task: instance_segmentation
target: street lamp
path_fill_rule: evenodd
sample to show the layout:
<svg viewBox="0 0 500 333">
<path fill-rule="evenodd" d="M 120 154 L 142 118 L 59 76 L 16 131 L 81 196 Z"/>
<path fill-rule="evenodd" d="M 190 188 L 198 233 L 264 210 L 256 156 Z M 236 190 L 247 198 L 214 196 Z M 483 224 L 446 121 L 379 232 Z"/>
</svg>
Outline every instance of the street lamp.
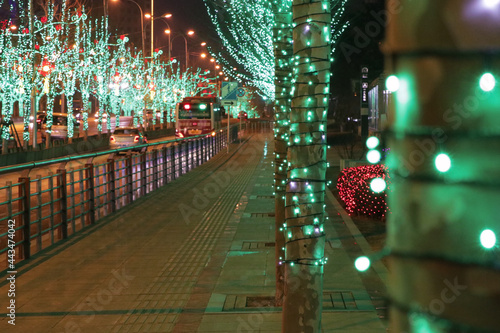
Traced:
<svg viewBox="0 0 500 333">
<path fill-rule="evenodd" d="M 184 39 L 185 43 L 186 64 L 186 72 L 189 66 L 189 55 L 187 45 L 187 40 L 184 34 L 180 33 L 179 33 L 170 40 L 170 34 L 169 37 L 169 52 L 172 48 L 172 44 L 174 40 L 178 37 L 182 37 Z M 194 35 L 195 32 L 193 30 L 189 30 L 186 34 L 190 36 Z"/>
<path fill-rule="evenodd" d="M 170 31 L 170 27 L 168 23 L 165 19 L 172 17 L 172 13 L 166 13 L 160 16 L 156 17 L 153 14 L 153 0 L 151 0 L 152 11 L 151 14 L 148 13 L 144 15 L 147 19 L 150 19 L 151 29 L 151 46 L 150 44 L 151 50 L 151 57 L 153 57 L 154 47 L 154 21 L 158 19 L 163 19 L 166 24 L 167 24 L 168 28 L 169 32 Z M 165 33 L 169 34 L 170 32 L 167 33 L 165 30 Z M 170 54 L 169 57 L 170 59 Z"/>
<path fill-rule="evenodd" d="M 142 49 L 143 56 L 145 59 L 145 46 L 144 29 L 144 25 L 143 18 L 144 16 L 143 11 L 141 7 L 136 1 L 132 0 L 125 0 L 133 3 L 139 8 L 141 15 L 141 31 Z M 114 2 L 118 2 L 118 0 L 111 0 Z"/>
</svg>

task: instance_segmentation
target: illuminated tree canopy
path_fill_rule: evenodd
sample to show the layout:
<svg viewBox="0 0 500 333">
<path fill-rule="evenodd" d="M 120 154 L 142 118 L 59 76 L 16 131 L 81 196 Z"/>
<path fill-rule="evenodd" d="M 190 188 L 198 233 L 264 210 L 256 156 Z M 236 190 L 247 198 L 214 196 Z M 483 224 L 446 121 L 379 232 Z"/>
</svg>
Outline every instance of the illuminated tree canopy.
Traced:
<svg viewBox="0 0 500 333">
<path fill-rule="evenodd" d="M 218 0 L 204 0 L 209 15 L 221 40 L 222 48 L 216 51 L 213 47 L 209 49 L 213 56 L 223 67 L 225 73 L 236 80 L 246 82 L 250 85 L 256 87 L 262 96 L 274 100 L 275 96 L 274 78 L 275 74 L 275 62 L 273 48 L 273 29 L 276 23 L 274 14 L 279 13 L 291 6 L 291 0 L 275 0 L 271 1 L 263 0 L 234 0 L 230 1 Z M 330 39 L 333 47 L 343 31 L 348 27 L 348 22 L 342 21 L 344 11 L 347 0 L 331 0 L 332 16 L 331 27 L 332 35 Z"/>
<path fill-rule="evenodd" d="M 201 90 L 200 83 L 206 81 L 198 71 L 188 70 L 182 73 L 176 64 L 159 62 L 161 51 L 154 52 L 154 58 L 145 60 L 141 52 L 128 46 L 128 38 L 124 36 L 112 38 L 106 17 L 90 19 L 82 6 L 70 8 L 67 1 L 59 3 L 48 2 L 44 10 L 44 16 L 29 15 L 31 2 L 10 2 L 9 8 L 12 18 L 3 21 L 0 26 L 0 95 L 3 121 L 9 122 L 13 116 L 15 103 L 19 102 L 19 114 L 24 120 L 23 140 L 29 140 L 30 135 L 29 128 L 30 117 L 37 111 L 30 108 L 30 99 L 35 99 L 35 108 L 39 105 L 40 99 L 45 95 L 47 104 L 47 133 L 51 132 L 54 99 L 58 96 L 64 95 L 68 119 L 68 137 L 73 137 L 73 100 L 76 94 L 81 94 L 83 109 L 82 117 L 84 130 L 88 129 L 88 113 L 90 109 L 90 97 L 95 98 L 99 104 L 99 115 L 98 130 L 102 129 L 102 116 L 116 116 L 117 124 L 121 115 L 133 116 L 135 126 L 143 123 L 146 108 L 154 112 L 170 110 L 184 97 L 195 95 Z M 9 127 L 3 127 L 2 138 L 9 139 Z M 172 121 L 173 114 L 169 114 L 167 120 Z M 6 5 L 0 0 L 0 6 L 5 9 Z M 107 128 L 111 129 L 110 121 Z"/>
</svg>

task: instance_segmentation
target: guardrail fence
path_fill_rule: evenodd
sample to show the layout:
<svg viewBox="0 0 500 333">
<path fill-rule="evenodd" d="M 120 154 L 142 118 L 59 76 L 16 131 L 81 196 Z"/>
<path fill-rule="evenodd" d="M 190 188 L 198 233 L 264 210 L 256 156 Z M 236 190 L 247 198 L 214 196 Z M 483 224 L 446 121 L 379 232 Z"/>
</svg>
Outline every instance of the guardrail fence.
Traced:
<svg viewBox="0 0 500 333">
<path fill-rule="evenodd" d="M 151 144 L 160 147 L 155 149 L 136 154 L 129 154 L 122 158 L 111 158 L 103 163 L 86 163 L 77 169 L 53 168 L 45 175 L 28 176 L 32 172 L 38 173 L 39 169 L 26 168 L 26 176 L 18 178 L 17 182 L 9 182 L 0 188 L 0 270 L 9 269 L 9 259 L 14 249 L 16 263 L 29 258 L 34 254 L 82 230 L 149 193 L 165 185 L 207 161 L 227 145 L 227 130 L 221 130 L 214 136 L 199 136 L 182 140 L 174 140 Z M 273 128 L 272 123 L 264 122 L 257 124 L 249 124 L 245 129 L 251 131 L 267 131 Z M 230 133 L 230 142 L 236 141 L 241 125 L 232 125 Z M 110 152 L 101 152 L 98 156 L 104 156 Z"/>
</svg>

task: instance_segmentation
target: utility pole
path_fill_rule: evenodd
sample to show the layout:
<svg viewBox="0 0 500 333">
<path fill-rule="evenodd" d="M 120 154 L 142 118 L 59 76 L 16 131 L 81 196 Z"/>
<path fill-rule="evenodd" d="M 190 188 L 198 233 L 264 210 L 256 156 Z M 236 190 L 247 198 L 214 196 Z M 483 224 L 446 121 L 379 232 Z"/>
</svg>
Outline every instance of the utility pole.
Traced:
<svg viewBox="0 0 500 333">
<path fill-rule="evenodd" d="M 326 133 L 330 72 L 330 28 L 331 20 L 330 1 L 322 0 L 294 0 L 292 5 L 293 21 L 294 90 L 291 103 L 289 147 L 287 151 L 288 169 L 285 205 L 285 280 L 282 325 L 282 333 L 299 333 L 303 332 L 316 333 L 321 332 L 321 323 L 323 292 L 323 266 L 326 260 L 324 256 L 325 236 L 324 230 L 325 216 L 324 204 L 326 184 L 325 178 L 327 165 L 326 158 Z"/>
<path fill-rule="evenodd" d="M 394 92 L 394 112 L 387 135 L 387 144 L 391 152 L 387 159 L 392 181 L 389 197 L 392 212 L 388 220 L 387 246 L 390 252 L 388 291 L 390 302 L 390 330 L 396 332 L 499 332 L 499 283 L 500 279 L 498 241 L 500 226 L 498 221 L 499 173 L 498 143 L 500 139 L 500 89 L 499 85 L 500 69 L 500 1 L 438 0 L 388 0 L 388 25 L 384 47 L 387 71 L 393 75 L 387 80 Z"/>
</svg>

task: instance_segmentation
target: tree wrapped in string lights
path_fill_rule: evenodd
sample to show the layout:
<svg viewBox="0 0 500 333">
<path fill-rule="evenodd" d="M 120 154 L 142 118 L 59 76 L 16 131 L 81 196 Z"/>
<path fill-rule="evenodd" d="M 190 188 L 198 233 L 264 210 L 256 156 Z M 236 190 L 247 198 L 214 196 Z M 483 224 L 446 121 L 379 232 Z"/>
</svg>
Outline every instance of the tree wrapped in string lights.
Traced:
<svg viewBox="0 0 500 333">
<path fill-rule="evenodd" d="M 220 38 L 224 49 L 219 51 L 209 48 L 212 54 L 223 69 L 224 73 L 236 80 L 248 82 L 248 84 L 257 88 L 259 93 L 269 99 L 274 100 L 274 63 L 272 33 L 274 23 L 272 5 L 271 1 L 255 0 L 250 2 L 241 0 L 229 1 L 205 0 L 208 13 Z"/>
<path fill-rule="evenodd" d="M 326 219 L 324 205 L 326 182 L 326 125 L 329 96 L 331 39 L 330 25 L 331 19 L 330 2 L 318 0 L 294 0 L 292 5 L 293 21 L 293 67 L 294 83 L 290 117 L 290 134 L 287 158 L 288 162 L 288 172 L 285 205 L 285 222 L 284 226 L 285 238 L 285 291 L 283 307 L 283 332 L 321 332 L 322 295 L 323 285 L 323 266 L 327 260 L 324 255 L 325 238 L 324 225 Z"/>
<path fill-rule="evenodd" d="M 291 105 L 291 101 L 293 50 L 293 24 L 291 6 L 291 2 L 287 0 L 273 2 L 274 23 L 273 32 L 274 63 L 275 77 L 274 81 L 275 89 L 274 115 L 275 117 L 274 140 L 274 184 L 275 206 L 275 237 L 276 287 L 275 302 L 277 306 L 282 305 L 284 292 L 284 266 L 282 263 L 285 257 L 285 240 L 283 230 L 283 226 L 285 222 L 285 203 L 286 183 L 288 166 L 287 163 L 287 152 L 289 137 L 289 114 Z"/>
<path fill-rule="evenodd" d="M 54 100 L 59 96 L 64 96 L 66 101 L 62 106 L 68 112 L 68 138 L 73 137 L 73 100 L 78 91 L 81 93 L 83 108 L 82 118 L 84 131 L 88 130 L 88 115 L 90 111 L 90 100 L 93 96 L 99 105 L 98 132 L 102 131 L 103 118 L 114 116 L 118 125 L 120 115 L 134 116 L 134 126 L 142 125 L 144 121 L 144 110 L 148 107 L 155 111 L 162 109 L 172 109 L 174 104 L 185 96 L 199 93 L 198 87 L 203 80 L 196 72 L 183 72 L 159 61 L 160 52 L 156 52 L 154 58 L 146 62 L 141 53 L 129 48 L 126 37 L 122 36 L 116 40 L 111 41 L 107 18 L 98 18 L 91 22 L 78 2 L 65 1 L 60 3 L 51 1 L 45 3 L 43 8 L 44 16 L 36 16 L 32 14 L 31 2 L 20 1 L 9 5 L 10 13 L 18 13 L 19 29 L 10 28 L 12 22 L 8 21 L 0 28 L 0 62 L 3 66 L 0 70 L 0 98 L 2 102 L 2 119 L 9 123 L 14 115 L 14 104 L 19 101 L 20 115 L 24 117 L 24 133 L 23 138 L 26 144 L 30 138 L 30 116 L 35 114 L 41 101 L 46 103 L 45 131 L 50 136 L 53 122 Z M 5 127 L 0 134 L 4 140 L 10 137 L 9 128 Z M 111 122 L 107 121 L 107 130 L 111 130 Z M 0 0 L 0 6 L 7 6 Z M 76 9 L 70 7 L 76 4 Z"/>
</svg>

